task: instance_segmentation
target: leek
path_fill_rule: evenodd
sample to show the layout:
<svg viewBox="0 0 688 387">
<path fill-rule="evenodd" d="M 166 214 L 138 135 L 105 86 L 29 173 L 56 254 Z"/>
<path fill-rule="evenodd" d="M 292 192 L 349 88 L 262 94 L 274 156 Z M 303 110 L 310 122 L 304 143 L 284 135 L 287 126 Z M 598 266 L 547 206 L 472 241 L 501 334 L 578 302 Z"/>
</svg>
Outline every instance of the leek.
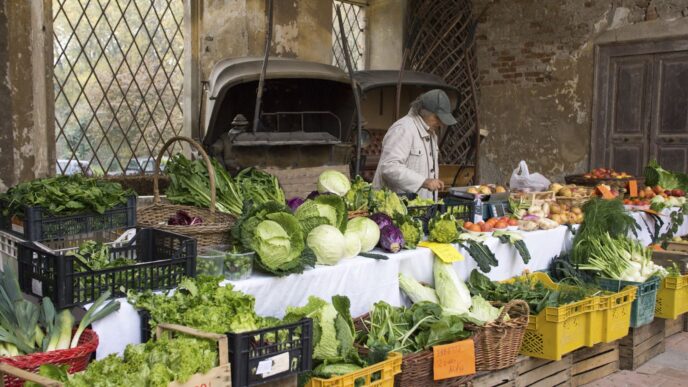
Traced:
<svg viewBox="0 0 688 387">
<path fill-rule="evenodd" d="M 65 309 L 60 312 L 57 317 L 57 324 L 59 328 L 57 330 L 59 333 L 55 350 L 70 349 L 70 343 L 71 333 L 74 323 L 74 318 L 69 310 Z"/>
<path fill-rule="evenodd" d="M 118 310 L 120 306 L 120 303 L 116 301 L 111 301 L 104 305 L 105 301 L 110 297 L 110 291 L 106 291 L 96 300 L 83 317 L 72 339 L 70 348 L 75 348 L 78 344 L 81 335 L 86 328 L 88 326 L 93 322 L 98 320 Z"/>
</svg>

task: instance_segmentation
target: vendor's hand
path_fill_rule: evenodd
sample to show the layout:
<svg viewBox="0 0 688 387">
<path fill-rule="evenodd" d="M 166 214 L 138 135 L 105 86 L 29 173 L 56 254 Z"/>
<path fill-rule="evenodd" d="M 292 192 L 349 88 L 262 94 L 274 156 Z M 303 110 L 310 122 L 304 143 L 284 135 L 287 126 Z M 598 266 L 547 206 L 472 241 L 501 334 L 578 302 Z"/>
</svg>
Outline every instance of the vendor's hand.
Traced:
<svg viewBox="0 0 688 387">
<path fill-rule="evenodd" d="M 436 179 L 426 179 L 423 184 L 422 187 L 431 191 L 438 191 L 443 189 L 444 187 L 444 183 L 442 180 Z"/>
</svg>

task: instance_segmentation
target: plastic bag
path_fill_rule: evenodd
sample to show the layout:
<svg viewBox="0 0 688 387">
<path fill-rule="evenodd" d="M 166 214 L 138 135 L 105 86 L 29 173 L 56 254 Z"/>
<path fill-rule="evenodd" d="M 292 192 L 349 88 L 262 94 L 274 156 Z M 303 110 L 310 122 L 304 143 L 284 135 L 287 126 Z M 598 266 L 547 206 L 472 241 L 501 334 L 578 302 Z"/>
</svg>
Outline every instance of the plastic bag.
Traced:
<svg viewBox="0 0 688 387">
<path fill-rule="evenodd" d="M 538 173 L 530 173 L 526 162 L 522 160 L 512 174 L 510 181 L 510 189 L 516 191 L 534 191 L 538 192 L 547 190 L 551 182 L 544 176 Z"/>
</svg>

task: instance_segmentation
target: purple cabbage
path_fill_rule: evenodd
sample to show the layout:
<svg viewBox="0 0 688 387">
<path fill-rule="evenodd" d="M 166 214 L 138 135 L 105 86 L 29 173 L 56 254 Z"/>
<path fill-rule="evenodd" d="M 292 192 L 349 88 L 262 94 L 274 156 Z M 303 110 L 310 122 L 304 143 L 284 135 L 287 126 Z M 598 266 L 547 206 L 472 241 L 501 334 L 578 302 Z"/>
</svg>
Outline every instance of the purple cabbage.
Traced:
<svg viewBox="0 0 688 387">
<path fill-rule="evenodd" d="M 307 201 L 308 199 L 312 200 L 316 198 L 316 197 L 320 195 L 320 193 L 316 190 L 314 191 L 313 191 L 306 197 Z"/>
<path fill-rule="evenodd" d="M 402 249 L 405 245 L 405 241 L 402 233 L 399 228 L 392 224 L 386 226 L 381 229 L 379 244 L 385 250 L 392 253 L 396 253 Z"/>
<path fill-rule="evenodd" d="M 197 216 L 191 217 L 186 211 L 178 210 L 175 215 L 169 218 L 167 224 L 170 225 L 199 225 L 203 224 L 203 219 Z"/>
<path fill-rule="evenodd" d="M 378 226 L 381 230 L 385 227 L 389 225 L 393 225 L 393 220 L 387 215 L 383 213 L 377 213 L 373 214 L 368 217 L 373 220 Z"/>
<path fill-rule="evenodd" d="M 292 211 L 292 212 L 296 211 L 297 208 L 304 203 L 304 199 L 303 199 L 299 197 L 294 197 L 286 201 L 288 206 Z"/>
</svg>

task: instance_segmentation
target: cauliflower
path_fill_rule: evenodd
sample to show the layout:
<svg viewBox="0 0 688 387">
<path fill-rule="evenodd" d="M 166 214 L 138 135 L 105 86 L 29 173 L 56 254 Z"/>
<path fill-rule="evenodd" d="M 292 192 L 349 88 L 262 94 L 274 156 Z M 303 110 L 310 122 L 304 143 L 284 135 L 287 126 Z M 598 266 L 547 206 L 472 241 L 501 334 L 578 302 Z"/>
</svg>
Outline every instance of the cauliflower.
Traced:
<svg viewBox="0 0 688 387">
<path fill-rule="evenodd" d="M 451 214 L 445 214 L 436 219 L 431 220 L 429 227 L 429 240 L 433 242 L 442 243 L 451 243 L 457 240 L 459 234 L 455 220 Z"/>
<path fill-rule="evenodd" d="M 412 220 L 413 221 L 402 223 L 399 228 L 406 242 L 405 247 L 408 249 L 415 249 L 416 246 L 420 241 L 423 235 L 422 231 L 422 227 L 418 224 L 413 224 L 416 222 Z"/>
</svg>

